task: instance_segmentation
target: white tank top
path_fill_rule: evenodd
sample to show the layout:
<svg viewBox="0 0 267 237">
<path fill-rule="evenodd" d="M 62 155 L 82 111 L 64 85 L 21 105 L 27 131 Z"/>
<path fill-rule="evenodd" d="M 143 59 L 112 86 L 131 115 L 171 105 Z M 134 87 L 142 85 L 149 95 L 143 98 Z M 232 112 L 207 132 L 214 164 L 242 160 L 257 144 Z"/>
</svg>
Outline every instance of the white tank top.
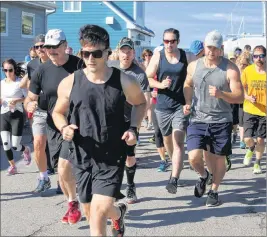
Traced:
<svg viewBox="0 0 267 237">
<path fill-rule="evenodd" d="M 26 95 L 26 90 L 19 87 L 20 82 L 21 80 L 20 78 L 16 78 L 16 81 L 7 83 L 5 78 L 1 82 L 1 98 L 2 102 L 1 109 L 1 114 L 3 114 L 9 112 L 9 111 L 13 112 L 16 110 L 20 110 L 18 111 L 23 112 L 23 109 L 22 102 L 18 102 L 13 108 L 11 108 L 8 106 L 8 102 L 14 99 L 24 98 Z"/>
</svg>

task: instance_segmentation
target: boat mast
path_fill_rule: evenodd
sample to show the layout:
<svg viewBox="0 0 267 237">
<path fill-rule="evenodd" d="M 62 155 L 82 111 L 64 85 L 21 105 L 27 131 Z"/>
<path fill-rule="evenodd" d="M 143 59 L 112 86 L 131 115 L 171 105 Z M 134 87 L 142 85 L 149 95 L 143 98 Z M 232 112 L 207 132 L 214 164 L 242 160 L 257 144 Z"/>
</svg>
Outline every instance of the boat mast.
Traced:
<svg viewBox="0 0 267 237">
<path fill-rule="evenodd" d="M 267 7 L 266 0 L 265 0 L 262 2 L 263 8 L 263 35 L 266 36 L 267 30 L 266 19 Z"/>
</svg>

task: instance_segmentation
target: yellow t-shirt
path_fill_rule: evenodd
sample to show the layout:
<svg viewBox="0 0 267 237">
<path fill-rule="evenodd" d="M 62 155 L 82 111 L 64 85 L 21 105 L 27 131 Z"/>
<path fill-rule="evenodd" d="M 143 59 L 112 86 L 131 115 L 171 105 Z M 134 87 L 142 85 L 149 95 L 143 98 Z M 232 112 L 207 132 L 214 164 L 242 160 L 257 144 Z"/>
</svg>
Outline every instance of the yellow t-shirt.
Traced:
<svg viewBox="0 0 267 237">
<path fill-rule="evenodd" d="M 250 97 L 252 95 L 256 97 L 256 103 L 254 103 L 254 104 L 247 100 L 244 101 L 243 108 L 244 112 L 249 113 L 254 115 L 265 116 L 266 116 L 266 81 L 267 83 L 266 76 L 266 72 L 265 74 L 261 74 L 257 72 L 254 64 L 250 65 L 251 66 L 246 67 L 242 73 L 242 82 L 245 90 Z"/>
</svg>

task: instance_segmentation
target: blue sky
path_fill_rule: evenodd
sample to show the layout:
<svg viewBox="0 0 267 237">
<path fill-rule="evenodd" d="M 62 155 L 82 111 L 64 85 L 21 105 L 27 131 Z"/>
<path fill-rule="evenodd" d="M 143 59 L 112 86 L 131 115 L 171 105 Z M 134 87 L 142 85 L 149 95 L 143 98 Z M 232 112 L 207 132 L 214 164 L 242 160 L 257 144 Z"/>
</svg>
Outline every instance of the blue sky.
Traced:
<svg viewBox="0 0 267 237">
<path fill-rule="evenodd" d="M 237 33 L 243 16 L 245 24 L 244 28 L 246 33 L 259 34 L 263 33 L 263 23 L 262 2 L 145 2 L 145 26 L 154 31 L 156 36 L 152 40 L 152 46 L 157 46 L 162 43 L 162 35 L 164 30 L 171 27 L 178 29 L 180 31 L 181 41 L 179 47 L 188 48 L 191 42 L 197 39 L 203 41 L 207 32 L 216 29 L 224 34 L 231 33 L 230 18 L 231 11 L 233 14 L 232 18 L 234 33 Z"/>
</svg>

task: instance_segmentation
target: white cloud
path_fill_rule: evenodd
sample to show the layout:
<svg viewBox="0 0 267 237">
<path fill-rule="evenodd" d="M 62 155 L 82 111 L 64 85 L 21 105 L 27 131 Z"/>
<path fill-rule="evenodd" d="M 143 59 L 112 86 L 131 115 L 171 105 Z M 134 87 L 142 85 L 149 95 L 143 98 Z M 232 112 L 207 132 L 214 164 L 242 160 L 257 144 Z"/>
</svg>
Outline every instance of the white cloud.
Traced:
<svg viewBox="0 0 267 237">
<path fill-rule="evenodd" d="M 202 13 L 198 14 L 192 14 L 191 17 L 198 20 L 209 21 L 213 20 L 214 21 L 226 21 L 224 22 L 230 21 L 231 17 L 230 14 L 218 13 L 212 13 L 214 14 L 208 13 Z M 262 21 L 262 20 L 261 16 L 256 17 L 248 16 L 244 16 L 244 21 L 250 23 L 261 23 Z M 233 15 L 232 17 L 232 21 L 235 22 L 241 22 L 243 17 L 242 15 Z"/>
</svg>

